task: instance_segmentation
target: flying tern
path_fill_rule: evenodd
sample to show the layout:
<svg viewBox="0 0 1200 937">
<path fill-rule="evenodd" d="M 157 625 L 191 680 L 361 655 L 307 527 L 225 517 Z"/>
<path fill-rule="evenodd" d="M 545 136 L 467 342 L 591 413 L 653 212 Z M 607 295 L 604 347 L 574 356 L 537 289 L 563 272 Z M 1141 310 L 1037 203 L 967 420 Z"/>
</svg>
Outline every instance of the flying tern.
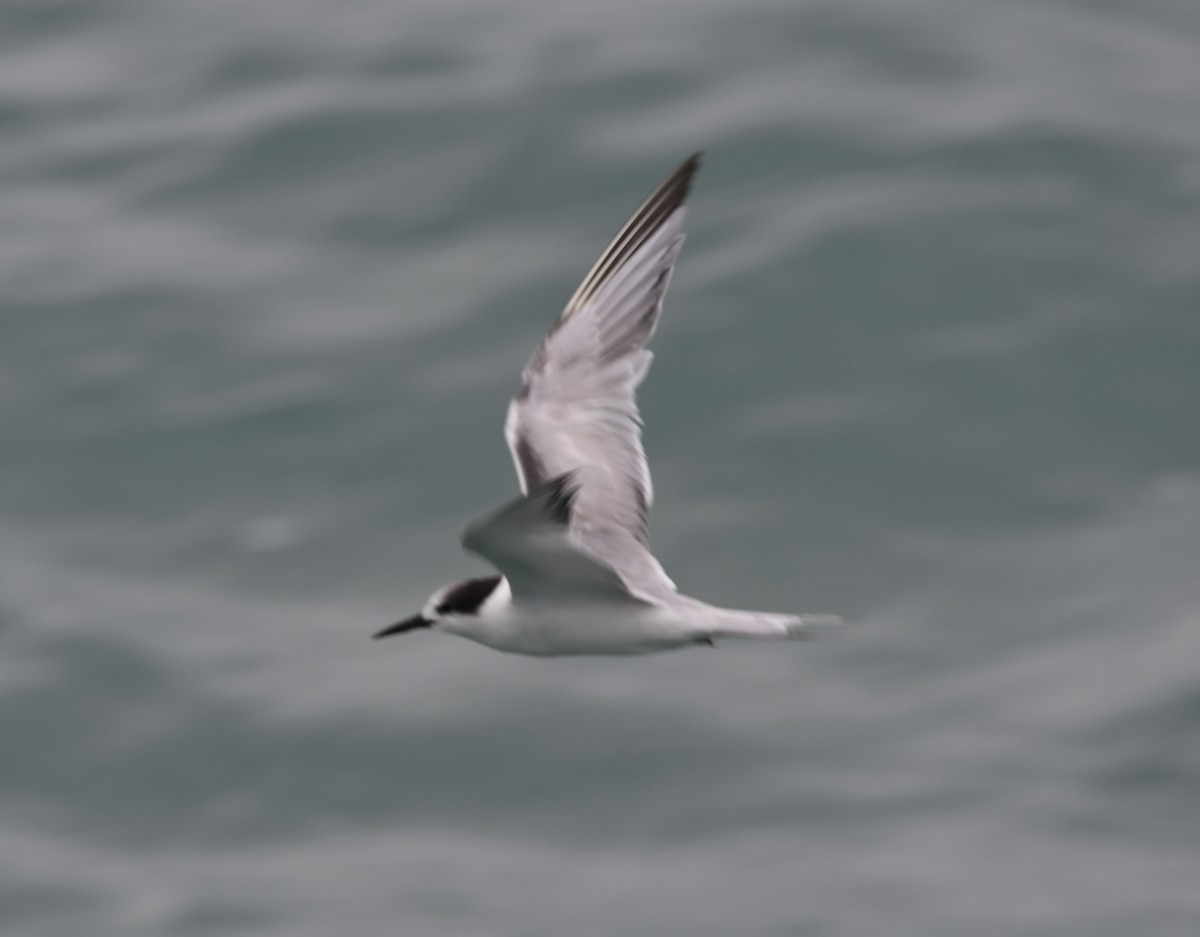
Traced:
<svg viewBox="0 0 1200 937">
<path fill-rule="evenodd" d="M 505 434 L 523 494 L 467 527 L 460 538 L 464 548 L 493 564 L 499 574 L 455 582 L 435 590 L 420 612 L 374 634 L 375 639 L 425 629 L 463 636 L 500 651 L 536 656 L 641 654 L 736 639 L 801 638 L 841 620 L 838 615 L 773 613 L 720 608 L 679 593 L 649 548 L 648 515 L 652 500 L 651 478 L 641 441 L 641 421 L 634 393 L 649 369 L 653 354 L 645 348 L 657 325 L 672 271 L 683 244 L 684 203 L 701 161 L 699 152 L 682 163 L 631 216 L 587 274 L 528 363 L 507 412 Z"/>
</svg>

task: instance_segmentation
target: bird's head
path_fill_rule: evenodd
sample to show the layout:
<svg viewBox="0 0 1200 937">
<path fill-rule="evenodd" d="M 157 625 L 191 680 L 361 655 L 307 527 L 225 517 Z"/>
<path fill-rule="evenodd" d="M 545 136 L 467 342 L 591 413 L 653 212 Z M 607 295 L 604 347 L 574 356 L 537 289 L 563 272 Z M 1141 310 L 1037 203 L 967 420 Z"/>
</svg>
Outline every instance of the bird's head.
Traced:
<svg viewBox="0 0 1200 937">
<path fill-rule="evenodd" d="M 431 595 L 421 612 L 385 628 L 374 634 L 373 638 L 378 639 L 422 628 L 432 628 L 466 618 L 477 617 L 483 605 L 496 591 L 501 581 L 500 575 L 465 580 L 442 586 Z"/>
</svg>

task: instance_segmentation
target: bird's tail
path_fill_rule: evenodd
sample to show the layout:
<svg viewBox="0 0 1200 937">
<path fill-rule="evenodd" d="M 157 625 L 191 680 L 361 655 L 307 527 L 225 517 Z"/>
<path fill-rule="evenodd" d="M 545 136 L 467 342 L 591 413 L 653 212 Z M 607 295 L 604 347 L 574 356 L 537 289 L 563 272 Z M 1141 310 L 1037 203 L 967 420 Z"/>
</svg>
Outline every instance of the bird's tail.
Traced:
<svg viewBox="0 0 1200 937">
<path fill-rule="evenodd" d="M 802 639 L 816 637 L 822 632 L 845 624 L 841 615 L 823 613 L 789 614 L 720 609 L 719 614 L 708 631 L 708 636 L 712 638 L 769 639 Z"/>
</svg>

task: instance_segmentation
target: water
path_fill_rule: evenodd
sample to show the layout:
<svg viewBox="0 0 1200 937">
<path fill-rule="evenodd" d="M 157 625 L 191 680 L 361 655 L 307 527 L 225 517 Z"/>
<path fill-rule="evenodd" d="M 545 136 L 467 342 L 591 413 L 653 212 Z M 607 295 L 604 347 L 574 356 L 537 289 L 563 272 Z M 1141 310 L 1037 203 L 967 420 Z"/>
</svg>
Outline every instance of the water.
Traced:
<svg viewBox="0 0 1200 937">
<path fill-rule="evenodd" d="M 0 10 L 0 924 L 11 935 L 564 935 L 1189 935 L 1200 932 L 1200 266 L 1200 14 L 1191 0 L 610 3 L 212 2 L 17 0 Z M 643 403 L 656 482 L 655 548 L 683 589 L 724 605 L 847 612 L 854 626 L 825 643 L 725 647 L 641 660 L 526 661 L 427 634 L 374 645 L 371 631 L 417 609 L 434 586 L 482 568 L 457 549 L 459 528 L 515 489 L 499 426 L 519 367 L 608 237 L 647 190 L 696 147 L 708 150 Z"/>
</svg>

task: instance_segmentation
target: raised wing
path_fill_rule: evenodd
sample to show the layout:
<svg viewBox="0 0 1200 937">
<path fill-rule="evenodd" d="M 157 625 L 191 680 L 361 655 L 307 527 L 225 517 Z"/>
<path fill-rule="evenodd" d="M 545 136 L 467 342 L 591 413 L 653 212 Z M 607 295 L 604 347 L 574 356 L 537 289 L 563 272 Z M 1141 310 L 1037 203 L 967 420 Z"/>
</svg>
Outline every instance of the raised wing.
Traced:
<svg viewBox="0 0 1200 937">
<path fill-rule="evenodd" d="M 648 598 L 675 588 L 648 549 L 648 513 L 653 497 L 651 478 L 641 441 L 641 422 L 634 393 L 649 368 L 653 355 L 644 347 L 656 328 L 670 277 L 683 242 L 684 202 L 701 159 L 695 153 L 662 183 L 625 224 L 580 285 L 523 372 L 521 384 L 509 407 L 505 431 L 523 491 L 530 492 L 557 476 L 572 472 L 577 488 L 571 504 L 570 533 L 588 552 L 613 568 L 632 591 Z"/>
<path fill-rule="evenodd" d="M 490 515 L 469 525 L 461 536 L 464 547 L 490 561 L 507 578 L 515 601 L 563 599 L 576 602 L 592 599 L 610 601 L 637 602 L 614 570 L 580 549 L 569 533 L 572 501 L 577 492 L 572 472 L 553 478 L 506 504 Z"/>
</svg>

